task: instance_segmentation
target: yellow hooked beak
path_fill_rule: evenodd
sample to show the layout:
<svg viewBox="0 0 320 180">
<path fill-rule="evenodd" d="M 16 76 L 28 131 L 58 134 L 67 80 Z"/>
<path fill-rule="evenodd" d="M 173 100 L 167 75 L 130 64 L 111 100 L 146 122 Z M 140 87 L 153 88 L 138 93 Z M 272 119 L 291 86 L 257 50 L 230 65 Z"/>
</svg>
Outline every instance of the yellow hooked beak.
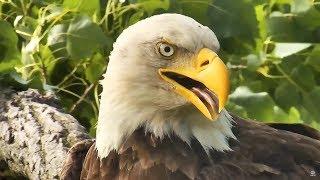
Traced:
<svg viewBox="0 0 320 180">
<path fill-rule="evenodd" d="M 226 103 L 229 92 L 229 77 L 227 68 L 223 62 L 216 53 L 209 49 L 203 47 L 198 54 L 195 59 L 192 60 L 192 67 L 179 67 L 175 68 L 159 69 L 159 73 L 162 78 L 169 83 L 174 86 L 174 91 L 184 97 L 199 109 L 205 116 L 211 120 L 215 120 L 225 105 Z"/>
</svg>

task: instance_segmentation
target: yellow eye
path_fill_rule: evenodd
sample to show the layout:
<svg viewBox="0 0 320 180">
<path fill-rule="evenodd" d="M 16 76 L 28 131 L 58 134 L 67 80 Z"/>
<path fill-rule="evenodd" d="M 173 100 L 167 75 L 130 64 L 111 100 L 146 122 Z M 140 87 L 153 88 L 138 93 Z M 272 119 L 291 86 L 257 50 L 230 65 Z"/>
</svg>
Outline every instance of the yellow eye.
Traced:
<svg viewBox="0 0 320 180">
<path fill-rule="evenodd" d="M 160 54 L 166 57 L 169 57 L 173 55 L 174 53 L 174 48 L 173 46 L 166 43 L 160 43 L 158 46 L 159 49 L 158 50 Z"/>
</svg>

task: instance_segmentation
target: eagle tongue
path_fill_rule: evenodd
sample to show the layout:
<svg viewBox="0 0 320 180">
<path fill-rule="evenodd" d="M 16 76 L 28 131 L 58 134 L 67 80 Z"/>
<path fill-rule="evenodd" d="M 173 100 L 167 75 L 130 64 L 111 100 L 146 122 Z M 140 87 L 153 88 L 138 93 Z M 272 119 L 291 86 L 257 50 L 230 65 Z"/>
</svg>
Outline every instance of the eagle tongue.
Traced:
<svg viewBox="0 0 320 180">
<path fill-rule="evenodd" d="M 218 107 L 218 100 L 215 94 L 207 88 L 192 87 L 190 90 L 203 102 L 209 111 L 211 115 L 217 114 L 219 110 Z"/>
</svg>

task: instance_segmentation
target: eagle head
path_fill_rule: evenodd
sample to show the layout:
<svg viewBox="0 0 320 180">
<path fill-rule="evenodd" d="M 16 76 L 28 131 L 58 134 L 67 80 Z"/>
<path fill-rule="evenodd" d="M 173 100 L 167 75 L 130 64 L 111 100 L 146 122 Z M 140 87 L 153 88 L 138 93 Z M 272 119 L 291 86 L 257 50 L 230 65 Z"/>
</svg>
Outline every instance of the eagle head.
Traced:
<svg viewBox="0 0 320 180">
<path fill-rule="evenodd" d="M 103 87 L 101 98 L 99 117 L 97 126 L 96 145 L 100 158 L 106 157 L 111 150 L 118 150 L 123 142 L 139 127 L 144 127 L 145 131 L 153 133 L 157 137 L 161 138 L 175 134 L 188 144 L 193 137 L 199 141 L 205 150 L 213 149 L 221 151 L 229 150 L 227 138 L 235 138 L 231 130 L 232 117 L 224 109 L 229 92 L 229 80 L 227 68 L 217 54 L 219 43 L 213 31 L 197 22 L 192 18 L 178 14 L 163 14 L 153 16 L 138 22 L 124 30 L 113 45 L 113 50 L 110 56 L 107 70 L 101 83 Z"/>
</svg>

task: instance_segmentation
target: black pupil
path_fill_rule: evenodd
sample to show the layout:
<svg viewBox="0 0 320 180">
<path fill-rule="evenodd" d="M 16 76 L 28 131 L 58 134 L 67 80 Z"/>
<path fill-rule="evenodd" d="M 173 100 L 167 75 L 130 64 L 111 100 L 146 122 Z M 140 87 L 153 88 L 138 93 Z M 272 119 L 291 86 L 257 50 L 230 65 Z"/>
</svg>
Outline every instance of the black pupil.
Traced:
<svg viewBox="0 0 320 180">
<path fill-rule="evenodd" d="M 169 46 L 166 46 L 164 49 L 165 52 L 168 53 L 172 50 L 171 49 Z"/>
</svg>

